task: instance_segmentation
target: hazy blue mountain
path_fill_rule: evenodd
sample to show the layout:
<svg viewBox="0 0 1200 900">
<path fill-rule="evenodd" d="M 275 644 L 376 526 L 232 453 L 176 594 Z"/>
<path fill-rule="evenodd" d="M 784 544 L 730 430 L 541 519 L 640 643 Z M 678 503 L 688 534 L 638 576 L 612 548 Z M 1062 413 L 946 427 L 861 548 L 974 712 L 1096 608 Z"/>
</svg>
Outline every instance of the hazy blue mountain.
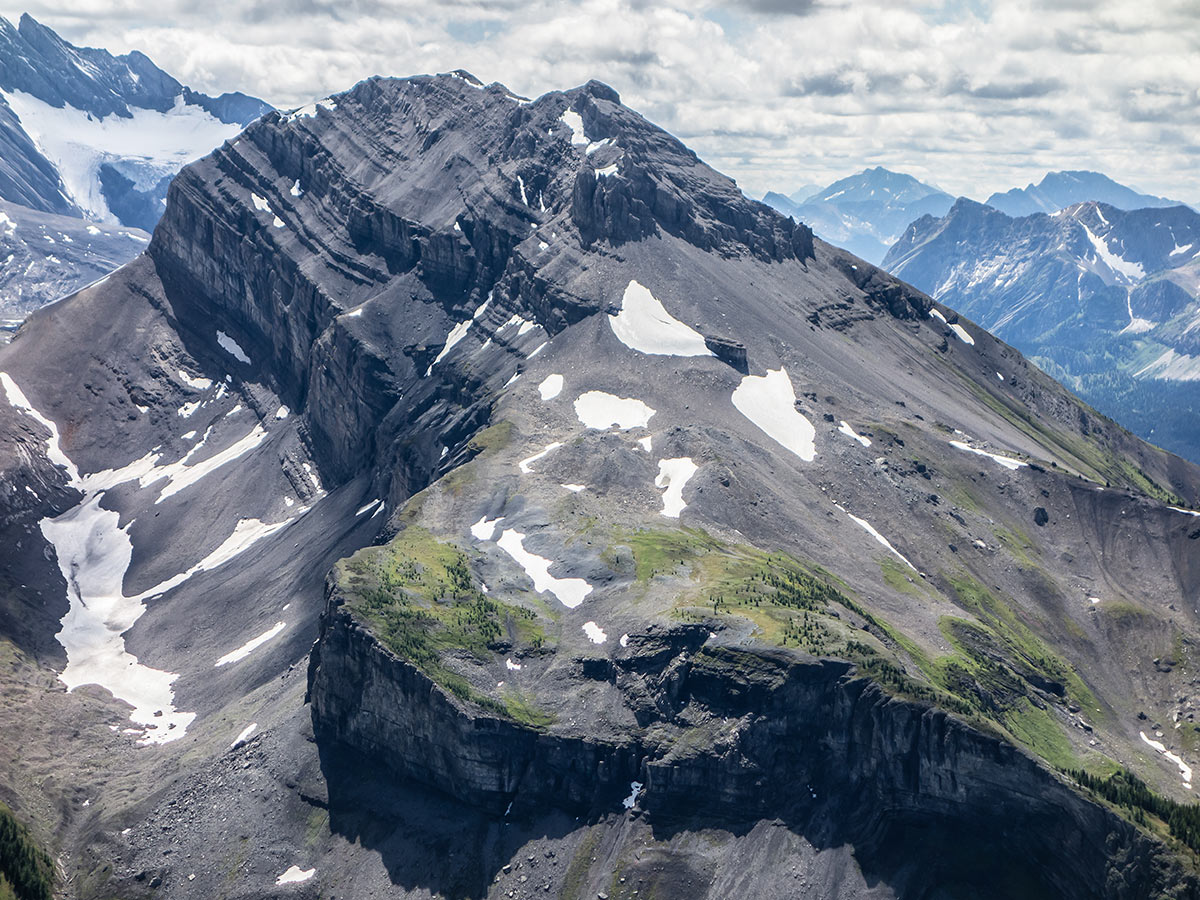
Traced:
<svg viewBox="0 0 1200 900">
<path fill-rule="evenodd" d="M 1024 189 L 1014 188 L 1006 192 L 993 193 L 985 203 L 1013 217 L 1040 212 L 1051 213 L 1080 202 L 1095 201 L 1125 210 L 1180 205 L 1178 201 L 1141 193 L 1117 182 L 1103 174 L 1091 171 L 1060 171 L 1048 173 L 1037 185 L 1029 184 Z"/>
<path fill-rule="evenodd" d="M 773 192 L 764 197 L 764 201 L 781 212 L 807 224 L 822 238 L 849 250 L 867 261 L 877 264 L 882 260 L 889 247 L 913 219 L 926 214 L 943 215 L 950 207 L 954 199 L 944 192 L 911 176 L 876 167 L 839 180 L 828 186 L 814 191 L 805 188 L 789 197 Z"/>
</svg>

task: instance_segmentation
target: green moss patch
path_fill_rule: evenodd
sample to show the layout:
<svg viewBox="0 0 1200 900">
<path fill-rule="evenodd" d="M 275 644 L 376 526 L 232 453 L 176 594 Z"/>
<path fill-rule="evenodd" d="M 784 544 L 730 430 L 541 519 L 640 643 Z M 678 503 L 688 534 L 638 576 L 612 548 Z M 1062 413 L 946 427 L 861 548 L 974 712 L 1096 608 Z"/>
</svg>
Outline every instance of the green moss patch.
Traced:
<svg viewBox="0 0 1200 900">
<path fill-rule="evenodd" d="M 528 700 L 514 705 L 480 694 L 462 677 L 448 669 L 443 661 L 448 654 L 466 652 L 485 662 L 504 648 L 540 649 L 547 641 L 534 612 L 487 596 L 475 585 L 465 554 L 454 544 L 437 540 L 424 528 L 411 525 L 385 546 L 366 548 L 339 565 L 339 583 L 346 597 L 346 608 L 366 625 L 386 648 L 417 666 L 434 681 L 457 696 L 530 725 L 537 718 Z"/>
</svg>

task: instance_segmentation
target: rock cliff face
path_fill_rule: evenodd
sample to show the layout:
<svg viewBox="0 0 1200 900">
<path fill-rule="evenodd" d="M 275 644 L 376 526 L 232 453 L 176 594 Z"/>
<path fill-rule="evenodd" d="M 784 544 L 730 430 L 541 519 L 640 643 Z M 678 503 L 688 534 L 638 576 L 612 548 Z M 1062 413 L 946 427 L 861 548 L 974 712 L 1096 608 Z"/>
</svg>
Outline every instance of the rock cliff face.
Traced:
<svg viewBox="0 0 1200 900">
<path fill-rule="evenodd" d="M 1129 822 L 1088 801 L 997 736 L 980 733 L 935 708 L 893 698 L 844 663 L 714 643 L 704 628 L 671 628 L 641 637 L 605 665 L 580 664 L 582 678 L 614 681 L 627 704 L 641 710 L 634 733 L 604 741 L 545 733 L 469 708 L 446 694 L 416 667 L 390 653 L 345 611 L 333 583 L 323 618 L 321 639 L 310 659 L 309 692 L 318 739 L 355 746 L 406 778 L 435 787 L 496 815 L 523 817 L 553 807 L 578 815 L 604 815 L 630 796 L 652 821 L 728 823 L 778 819 L 819 846 L 851 843 L 862 868 L 904 885 L 903 895 L 1075 898 L 1189 896 L 1197 889 L 1194 880 Z"/>
</svg>

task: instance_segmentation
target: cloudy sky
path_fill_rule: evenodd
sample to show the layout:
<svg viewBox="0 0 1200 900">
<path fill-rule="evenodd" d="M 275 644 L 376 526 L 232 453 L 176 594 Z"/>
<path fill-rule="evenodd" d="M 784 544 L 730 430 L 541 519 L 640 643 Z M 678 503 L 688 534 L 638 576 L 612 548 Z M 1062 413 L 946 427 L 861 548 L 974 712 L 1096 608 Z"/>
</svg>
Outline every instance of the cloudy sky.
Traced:
<svg viewBox="0 0 1200 900">
<path fill-rule="evenodd" d="M 11 6 L 0 0 L 0 12 L 13 21 L 25 10 L 75 43 L 123 52 L 140 48 L 180 80 L 203 91 L 244 90 L 281 107 L 342 90 L 369 74 L 403 75 L 463 68 L 529 96 L 599 78 L 617 89 L 626 103 L 675 133 L 752 195 L 823 183 L 875 164 L 911 173 L 951 192 L 983 199 L 994 190 L 1023 185 L 1052 169 L 1091 168 L 1145 191 L 1200 202 L 1200 0 L 852 0 L 441 0 L 79 0 Z"/>
</svg>

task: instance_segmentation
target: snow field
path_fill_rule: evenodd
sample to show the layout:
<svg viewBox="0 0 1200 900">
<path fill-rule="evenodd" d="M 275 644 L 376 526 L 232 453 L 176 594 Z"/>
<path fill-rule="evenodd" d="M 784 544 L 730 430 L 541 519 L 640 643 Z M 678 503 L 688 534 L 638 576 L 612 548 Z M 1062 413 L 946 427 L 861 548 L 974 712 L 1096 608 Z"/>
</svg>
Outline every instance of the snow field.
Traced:
<svg viewBox="0 0 1200 900">
<path fill-rule="evenodd" d="M 972 447 L 964 442 L 957 440 L 952 440 L 948 443 L 956 449 L 986 457 L 991 459 L 999 465 L 1010 470 L 1016 470 L 1028 465 L 1026 462 Z"/>
</svg>

